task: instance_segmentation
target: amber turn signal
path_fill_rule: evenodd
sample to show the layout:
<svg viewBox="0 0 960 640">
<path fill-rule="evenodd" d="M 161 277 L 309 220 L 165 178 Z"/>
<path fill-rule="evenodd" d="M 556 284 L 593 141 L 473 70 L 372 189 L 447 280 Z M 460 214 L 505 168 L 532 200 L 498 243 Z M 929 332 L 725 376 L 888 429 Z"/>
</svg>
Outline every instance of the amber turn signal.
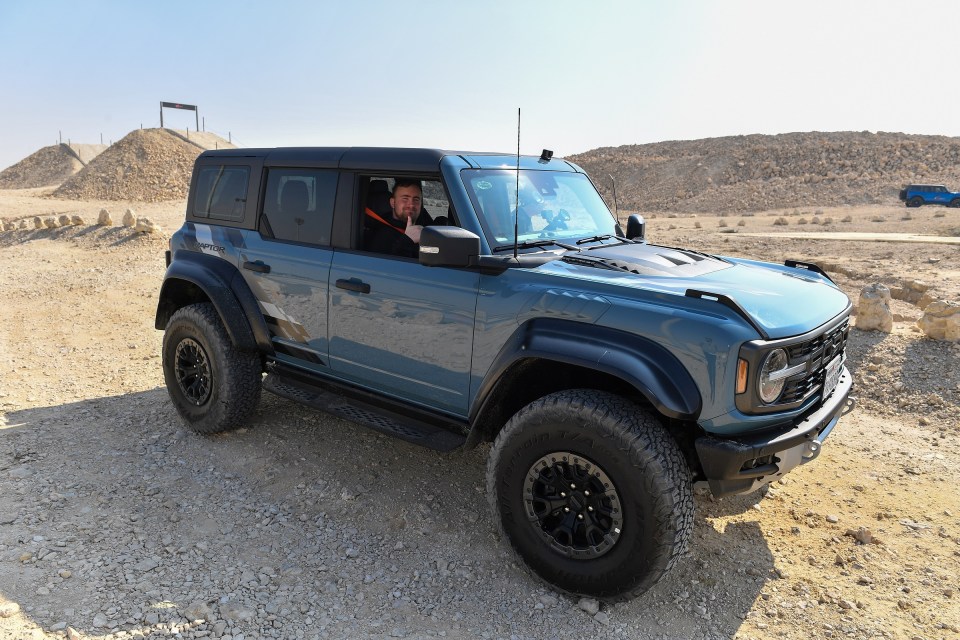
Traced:
<svg viewBox="0 0 960 640">
<path fill-rule="evenodd" d="M 736 394 L 744 394 L 747 388 L 748 368 L 748 362 L 742 358 L 738 360 L 736 388 Z"/>
</svg>

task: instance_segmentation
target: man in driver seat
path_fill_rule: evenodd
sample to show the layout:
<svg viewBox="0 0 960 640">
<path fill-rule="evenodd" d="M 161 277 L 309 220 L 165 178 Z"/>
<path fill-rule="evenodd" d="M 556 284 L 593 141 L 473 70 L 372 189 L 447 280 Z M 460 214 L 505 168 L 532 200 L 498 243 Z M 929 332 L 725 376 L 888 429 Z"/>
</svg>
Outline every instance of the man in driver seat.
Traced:
<svg viewBox="0 0 960 640">
<path fill-rule="evenodd" d="M 391 215 L 381 216 L 370 209 L 366 209 L 364 246 L 367 251 L 414 258 L 418 257 L 420 236 L 423 227 L 434 224 L 433 219 L 422 206 L 422 188 L 420 179 L 397 178 L 389 201 L 392 211 Z"/>
</svg>

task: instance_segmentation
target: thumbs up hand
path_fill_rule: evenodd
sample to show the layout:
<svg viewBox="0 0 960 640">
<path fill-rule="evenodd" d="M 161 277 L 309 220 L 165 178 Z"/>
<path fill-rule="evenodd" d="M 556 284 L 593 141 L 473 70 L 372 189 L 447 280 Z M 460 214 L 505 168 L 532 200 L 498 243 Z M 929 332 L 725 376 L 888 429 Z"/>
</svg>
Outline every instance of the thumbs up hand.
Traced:
<svg viewBox="0 0 960 640">
<path fill-rule="evenodd" d="M 406 224 L 406 228 L 404 232 L 414 243 L 419 244 L 422 230 L 423 227 L 414 223 L 415 216 L 411 216 L 407 217 Z"/>
</svg>

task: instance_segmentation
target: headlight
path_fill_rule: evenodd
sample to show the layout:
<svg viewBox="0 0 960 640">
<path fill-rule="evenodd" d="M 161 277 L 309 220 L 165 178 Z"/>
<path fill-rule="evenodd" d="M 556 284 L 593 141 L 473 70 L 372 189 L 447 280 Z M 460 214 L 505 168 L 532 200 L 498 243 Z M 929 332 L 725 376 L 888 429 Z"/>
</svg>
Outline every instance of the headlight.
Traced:
<svg viewBox="0 0 960 640">
<path fill-rule="evenodd" d="M 789 363 L 786 352 L 782 349 L 774 349 L 764 359 L 760 370 L 758 382 L 758 396 L 765 404 L 772 404 L 779 398 L 784 388 L 786 381 L 785 371 Z"/>
</svg>

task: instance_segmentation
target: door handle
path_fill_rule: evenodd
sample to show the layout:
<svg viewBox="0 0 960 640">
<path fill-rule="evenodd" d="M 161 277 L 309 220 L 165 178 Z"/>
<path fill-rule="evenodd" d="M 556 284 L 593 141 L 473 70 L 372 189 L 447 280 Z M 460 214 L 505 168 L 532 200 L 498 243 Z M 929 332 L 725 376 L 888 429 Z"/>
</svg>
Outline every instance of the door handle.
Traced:
<svg viewBox="0 0 960 640">
<path fill-rule="evenodd" d="M 338 288 L 365 294 L 369 294 L 371 289 L 369 284 L 363 282 L 354 278 L 349 279 L 340 279 L 336 280 L 335 285 Z"/>
<path fill-rule="evenodd" d="M 271 269 L 270 265 L 266 264 L 260 260 L 254 261 L 256 262 L 246 261 L 243 264 L 243 268 L 253 271 L 261 273 L 269 273 Z"/>
</svg>

